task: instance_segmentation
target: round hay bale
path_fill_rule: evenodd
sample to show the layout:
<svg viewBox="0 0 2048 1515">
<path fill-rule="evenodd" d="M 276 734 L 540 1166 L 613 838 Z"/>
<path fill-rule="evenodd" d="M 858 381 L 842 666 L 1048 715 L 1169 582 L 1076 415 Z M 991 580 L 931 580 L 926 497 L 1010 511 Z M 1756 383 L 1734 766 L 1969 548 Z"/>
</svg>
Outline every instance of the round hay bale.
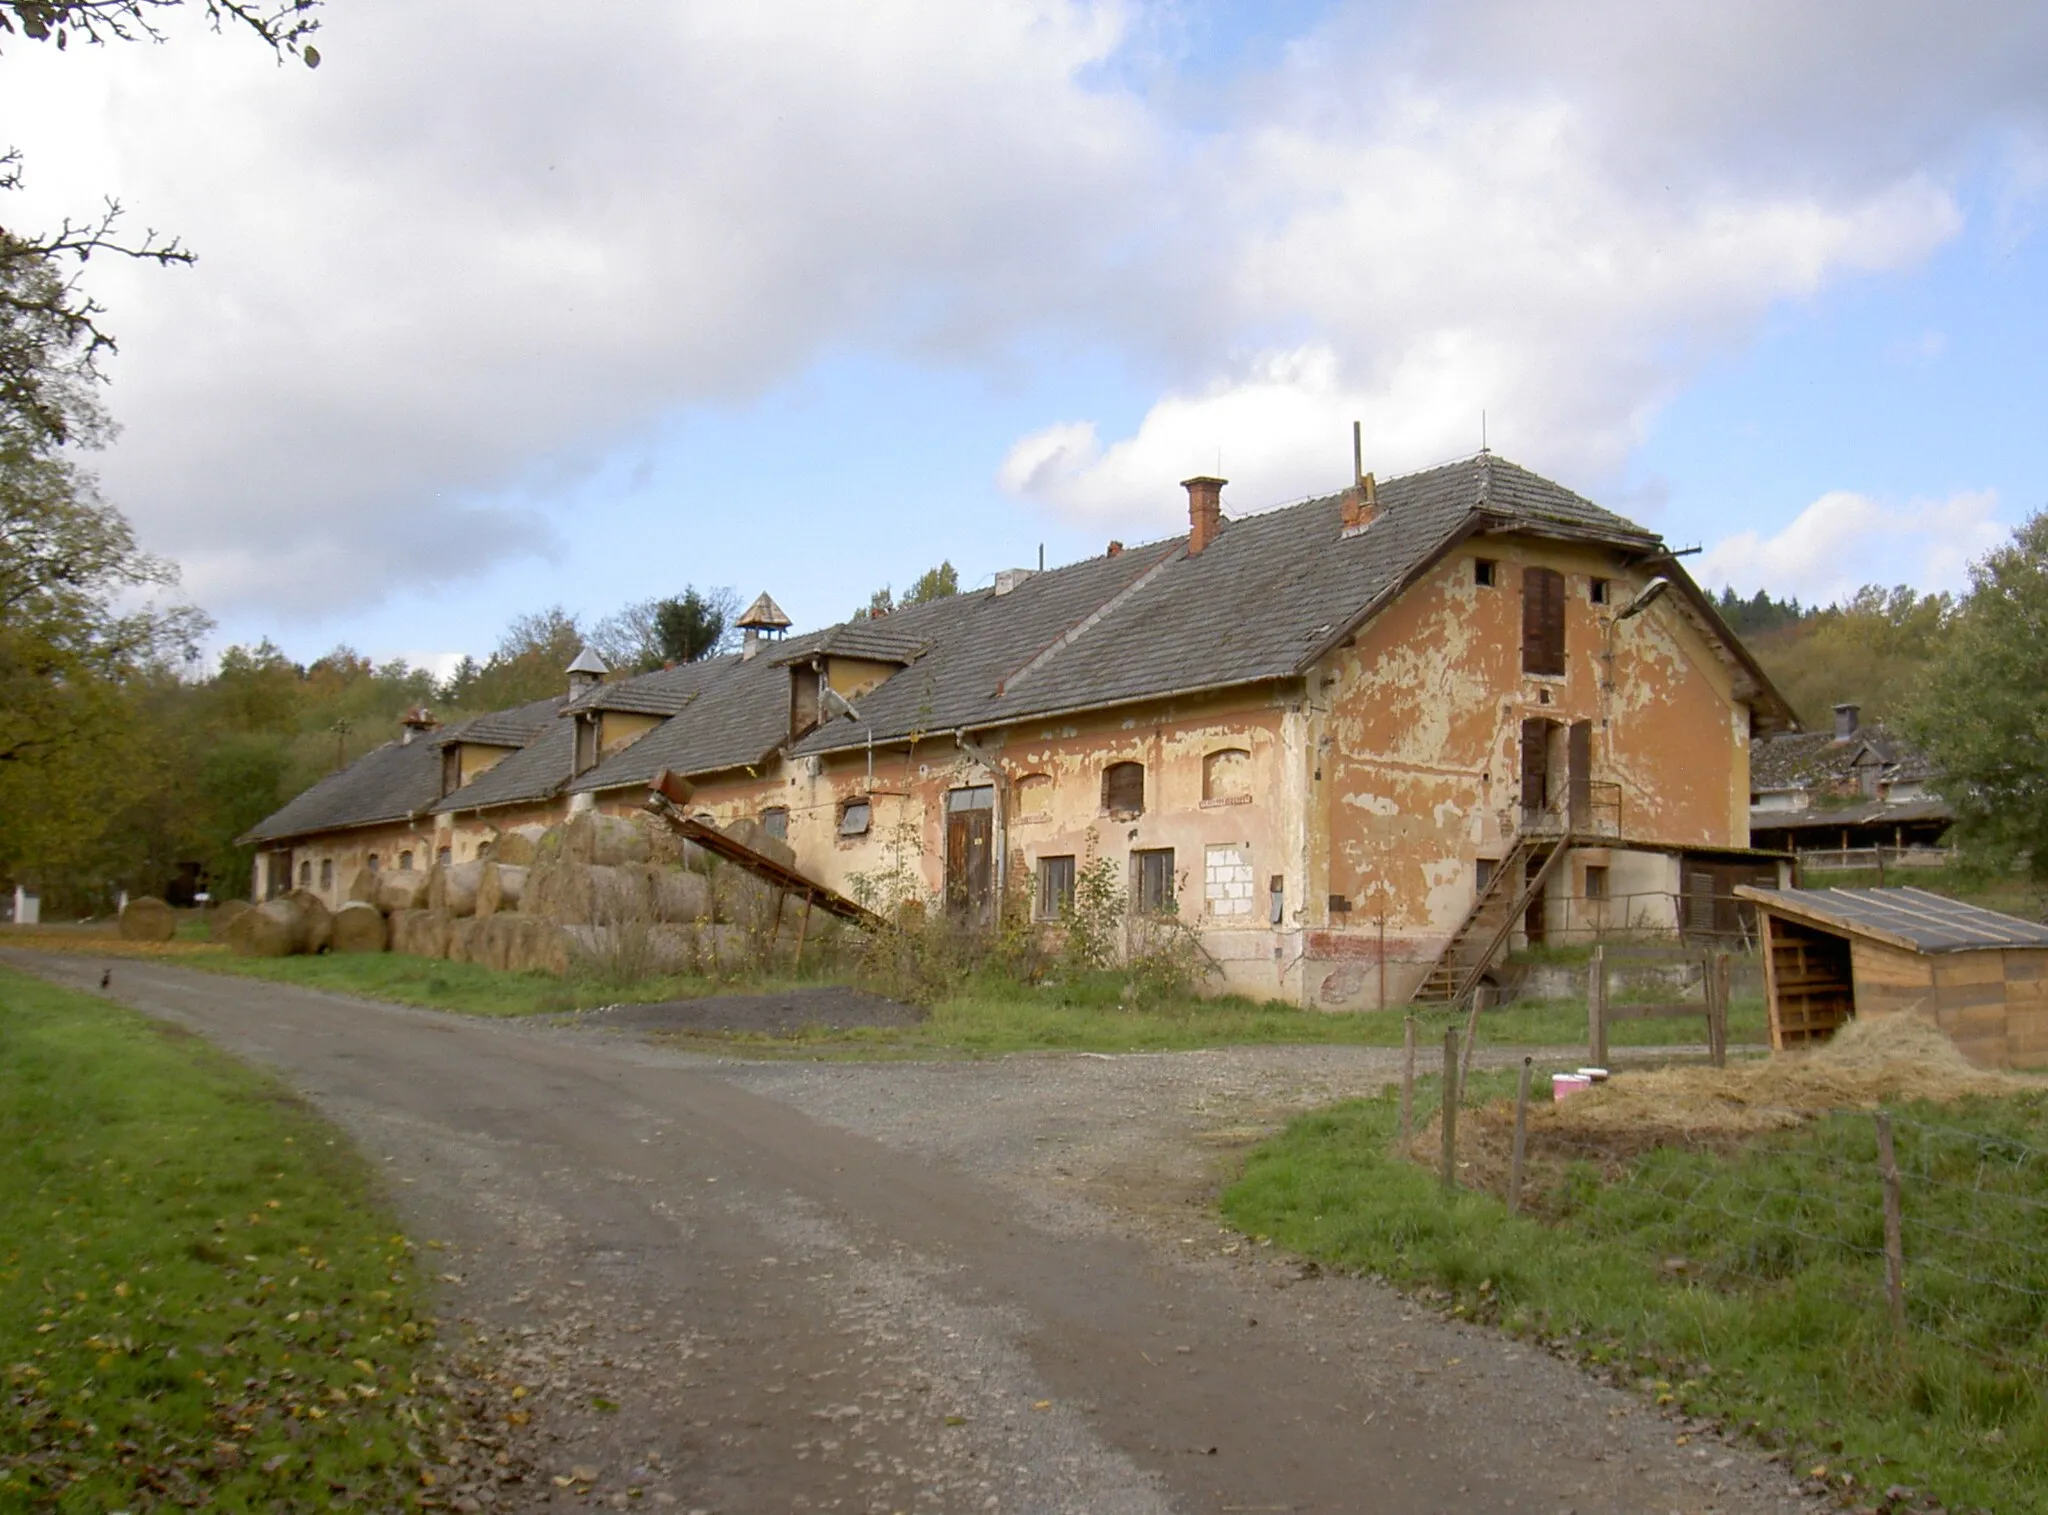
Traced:
<svg viewBox="0 0 2048 1515">
<path fill-rule="evenodd" d="M 304 946 L 300 950 L 313 955 L 327 951 L 331 941 L 332 913 L 322 899 L 310 890 L 294 889 L 281 898 L 298 906 L 305 916 Z"/>
<path fill-rule="evenodd" d="M 388 913 L 426 908 L 429 883 L 428 873 L 417 870 L 391 870 L 378 875 L 375 903 Z"/>
<path fill-rule="evenodd" d="M 139 942 L 168 942 L 175 936 L 177 917 L 169 905 L 159 898 L 145 896 L 131 899 L 121 912 L 118 925 L 119 935 L 123 940 Z"/>
<path fill-rule="evenodd" d="M 229 947 L 236 955 L 258 957 L 284 957 L 305 952 L 308 937 L 306 913 L 289 895 L 265 902 L 239 914 L 227 929 L 226 937 Z"/>
<path fill-rule="evenodd" d="M 631 820 L 590 811 L 571 818 L 562 829 L 561 849 L 566 857 L 581 863 L 611 867 L 648 861 L 652 850 L 648 831 Z"/>
<path fill-rule="evenodd" d="M 448 951 L 449 918 L 445 914 L 425 909 L 394 911 L 390 918 L 392 950 L 423 958 L 446 958 Z"/>
<path fill-rule="evenodd" d="M 656 866 L 648 871 L 651 912 L 655 920 L 666 923 L 687 924 L 710 919 L 712 914 L 712 895 L 709 882 L 703 875 L 678 868 L 664 868 Z"/>
<path fill-rule="evenodd" d="M 456 918 L 475 915 L 478 886 L 481 880 L 483 864 L 478 862 L 455 864 L 437 864 L 429 873 L 427 900 L 428 908 L 444 910 Z"/>
<path fill-rule="evenodd" d="M 476 954 L 478 929 L 481 924 L 472 917 L 450 917 L 448 923 L 444 955 L 447 960 L 453 962 L 479 962 Z"/>
<path fill-rule="evenodd" d="M 364 902 L 376 904 L 378 895 L 378 874 L 366 867 L 356 869 L 351 876 L 344 898 L 345 902 Z"/>
<path fill-rule="evenodd" d="M 247 900 L 229 899 L 210 906 L 205 913 L 205 920 L 210 941 L 224 942 L 234 921 L 254 907 Z"/>
<path fill-rule="evenodd" d="M 535 823 L 498 832 L 488 845 L 488 859 L 493 862 L 521 867 L 530 866 L 534 861 L 541 841 L 549 829 Z"/>
<path fill-rule="evenodd" d="M 485 918 L 520 909 L 529 870 L 525 867 L 487 861 L 483 866 L 477 890 L 475 912 L 478 917 Z"/>
<path fill-rule="evenodd" d="M 515 917 L 518 933 L 514 940 L 512 967 L 518 971 L 542 972 L 558 976 L 566 974 L 569 968 L 570 941 L 565 929 L 552 923 L 524 916 Z"/>
<path fill-rule="evenodd" d="M 333 914 L 330 951 L 337 953 L 380 953 L 386 951 L 389 944 L 389 934 L 384 915 L 371 903 L 351 900 Z"/>
</svg>

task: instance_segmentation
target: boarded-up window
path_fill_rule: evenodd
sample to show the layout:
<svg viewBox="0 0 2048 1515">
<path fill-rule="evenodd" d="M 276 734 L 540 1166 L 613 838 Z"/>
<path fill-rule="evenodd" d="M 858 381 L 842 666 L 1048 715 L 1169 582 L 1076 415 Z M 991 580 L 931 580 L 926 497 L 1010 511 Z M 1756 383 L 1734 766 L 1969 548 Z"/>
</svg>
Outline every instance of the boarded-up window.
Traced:
<svg viewBox="0 0 2048 1515">
<path fill-rule="evenodd" d="M 1133 851 L 1134 885 L 1134 900 L 1139 911 L 1147 913 L 1171 913 L 1175 908 L 1175 887 L 1174 854 L 1172 848 Z"/>
<path fill-rule="evenodd" d="M 1217 918 L 1251 917 L 1255 909 L 1253 896 L 1255 883 L 1251 856 L 1248 848 L 1233 843 L 1207 846 L 1205 853 L 1205 894 L 1208 913 Z"/>
<path fill-rule="evenodd" d="M 1559 571 L 1540 567 L 1526 567 L 1523 574 L 1523 665 L 1525 674 L 1559 676 L 1565 673 L 1565 630 L 1564 577 Z"/>
<path fill-rule="evenodd" d="M 1251 798 L 1250 752 L 1240 748 L 1226 748 L 1205 755 L 1203 769 L 1204 801 L 1210 803 L 1226 803 L 1247 801 Z"/>
<path fill-rule="evenodd" d="M 1103 810 L 1113 815 L 1132 816 L 1141 814 L 1145 807 L 1144 766 L 1136 761 L 1111 764 L 1103 771 Z"/>
<path fill-rule="evenodd" d="M 871 825 L 871 801 L 863 798 L 847 801 L 841 808 L 837 830 L 839 836 L 845 838 L 859 837 L 867 834 Z"/>
<path fill-rule="evenodd" d="M 1048 774 L 1036 773 L 1017 779 L 1015 786 L 1015 810 L 1018 819 L 1039 818 L 1049 814 L 1054 783 Z"/>
<path fill-rule="evenodd" d="M 1055 920 L 1063 916 L 1072 906 L 1075 892 L 1076 858 L 1072 855 L 1042 857 L 1038 860 L 1037 917 L 1042 920 Z"/>
</svg>

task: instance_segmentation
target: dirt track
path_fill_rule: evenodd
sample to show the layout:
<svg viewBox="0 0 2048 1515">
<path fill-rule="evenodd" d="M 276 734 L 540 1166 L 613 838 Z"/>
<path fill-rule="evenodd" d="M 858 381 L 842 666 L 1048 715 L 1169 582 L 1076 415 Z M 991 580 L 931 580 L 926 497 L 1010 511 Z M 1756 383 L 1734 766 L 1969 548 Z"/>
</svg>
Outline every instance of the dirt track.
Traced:
<svg viewBox="0 0 2048 1515">
<path fill-rule="evenodd" d="M 1783 1471 L 1751 1452 L 1701 1437 L 1544 1355 L 1489 1333 L 1445 1324 L 1368 1282 L 1318 1277 L 1224 1233 L 1205 1208 L 1218 1159 L 1300 1104 L 1377 1084 L 1395 1055 L 1371 1049 L 1272 1049 L 1135 1057 L 1027 1057 L 951 1065 L 746 1064 L 682 1055 L 619 1032 L 489 1023 L 120 959 L 113 995 L 281 1071 L 383 1163 L 414 1235 L 446 1244 L 447 1310 L 530 1387 L 538 1476 L 514 1484 L 473 1479 L 461 1508 L 664 1507 L 745 1515 L 760 1511 L 1789 1511 L 1809 1509 Z M 78 987 L 96 987 L 104 960 L 6 953 L 7 961 Z"/>
</svg>

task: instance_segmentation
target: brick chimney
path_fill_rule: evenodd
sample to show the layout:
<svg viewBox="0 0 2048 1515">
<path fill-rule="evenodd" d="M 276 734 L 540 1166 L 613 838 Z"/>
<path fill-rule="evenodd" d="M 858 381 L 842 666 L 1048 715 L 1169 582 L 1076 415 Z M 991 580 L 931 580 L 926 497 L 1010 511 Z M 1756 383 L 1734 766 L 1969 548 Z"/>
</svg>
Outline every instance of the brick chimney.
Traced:
<svg viewBox="0 0 2048 1515">
<path fill-rule="evenodd" d="M 1381 511 L 1377 498 L 1375 476 L 1369 472 L 1359 475 L 1357 483 L 1342 496 L 1342 530 L 1347 535 L 1360 530 L 1372 523 Z"/>
<path fill-rule="evenodd" d="M 1197 476 L 1181 481 L 1189 496 L 1190 539 L 1187 551 L 1190 556 L 1199 555 L 1221 535 L 1224 525 L 1220 504 L 1220 490 L 1229 481 L 1211 476 Z"/>
<path fill-rule="evenodd" d="M 1108 542 L 1106 556 L 1113 557 L 1121 555 L 1124 550 L 1124 544 L 1119 540 L 1113 539 Z"/>
</svg>

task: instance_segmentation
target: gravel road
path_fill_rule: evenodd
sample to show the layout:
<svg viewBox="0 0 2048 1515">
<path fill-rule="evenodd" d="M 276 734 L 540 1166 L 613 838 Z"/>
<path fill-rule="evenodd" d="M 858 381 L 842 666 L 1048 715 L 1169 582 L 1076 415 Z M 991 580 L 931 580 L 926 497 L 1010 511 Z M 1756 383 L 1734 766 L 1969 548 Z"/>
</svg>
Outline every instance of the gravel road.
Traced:
<svg viewBox="0 0 2048 1515">
<path fill-rule="evenodd" d="M 502 1465 L 485 1456 L 444 1470 L 463 1511 L 657 1507 L 729 1515 L 768 1511 L 1255 1512 L 1811 1512 L 1787 1473 L 1755 1452 L 1702 1434 L 1524 1344 L 1441 1320 L 1382 1287 L 1305 1268 L 1223 1231 L 1209 1209 L 1216 1181 L 1241 1149 L 1303 1105 L 1379 1086 L 1399 1057 L 1381 1049 L 1263 1048 L 1187 1054 L 1024 1056 L 969 1063 L 824 1064 L 727 1061 L 665 1049 L 632 1029 L 482 1021 L 118 959 L 112 996 L 279 1071 L 380 1161 L 414 1236 L 441 1246 L 445 1316 L 526 1393 L 533 1417 Z M 75 987 L 95 988 L 107 960 L 0 952 L 8 962 Z"/>
</svg>

